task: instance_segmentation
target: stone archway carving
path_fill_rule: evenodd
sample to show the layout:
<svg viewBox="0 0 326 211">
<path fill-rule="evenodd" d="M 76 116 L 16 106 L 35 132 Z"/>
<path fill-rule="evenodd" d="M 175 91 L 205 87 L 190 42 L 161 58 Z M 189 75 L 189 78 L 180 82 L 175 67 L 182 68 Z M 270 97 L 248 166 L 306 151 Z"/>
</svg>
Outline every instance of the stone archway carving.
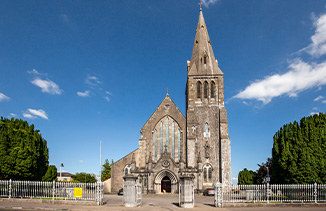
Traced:
<svg viewBox="0 0 326 211">
<path fill-rule="evenodd" d="M 174 173 L 167 169 L 165 169 L 161 171 L 155 176 L 154 183 L 154 187 L 155 193 L 161 193 L 162 189 L 161 188 L 161 183 L 163 178 L 168 177 L 171 181 L 171 193 L 177 193 L 178 191 L 178 179 Z"/>
</svg>

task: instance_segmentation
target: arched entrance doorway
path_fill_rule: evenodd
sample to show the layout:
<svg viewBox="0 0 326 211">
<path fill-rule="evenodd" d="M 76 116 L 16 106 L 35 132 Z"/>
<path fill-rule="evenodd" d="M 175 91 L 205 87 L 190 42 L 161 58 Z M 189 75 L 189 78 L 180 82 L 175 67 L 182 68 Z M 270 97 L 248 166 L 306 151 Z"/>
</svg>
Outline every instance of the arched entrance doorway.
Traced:
<svg viewBox="0 0 326 211">
<path fill-rule="evenodd" d="M 167 176 L 166 176 L 162 179 L 161 184 L 161 192 L 171 193 L 171 181 L 169 177 Z"/>
<path fill-rule="evenodd" d="M 154 181 L 154 192 L 158 194 L 163 192 L 163 188 L 166 192 L 173 193 L 178 193 L 178 180 L 175 174 L 171 171 L 167 169 L 164 169 L 156 174 Z"/>
</svg>

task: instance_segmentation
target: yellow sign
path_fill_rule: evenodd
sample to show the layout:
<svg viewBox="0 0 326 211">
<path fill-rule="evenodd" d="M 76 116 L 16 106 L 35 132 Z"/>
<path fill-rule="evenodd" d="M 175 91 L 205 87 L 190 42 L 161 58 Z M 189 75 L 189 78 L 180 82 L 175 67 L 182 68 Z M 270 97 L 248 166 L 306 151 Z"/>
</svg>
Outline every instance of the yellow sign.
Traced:
<svg viewBox="0 0 326 211">
<path fill-rule="evenodd" d="M 82 188 L 74 188 L 74 198 L 82 198 Z"/>
</svg>

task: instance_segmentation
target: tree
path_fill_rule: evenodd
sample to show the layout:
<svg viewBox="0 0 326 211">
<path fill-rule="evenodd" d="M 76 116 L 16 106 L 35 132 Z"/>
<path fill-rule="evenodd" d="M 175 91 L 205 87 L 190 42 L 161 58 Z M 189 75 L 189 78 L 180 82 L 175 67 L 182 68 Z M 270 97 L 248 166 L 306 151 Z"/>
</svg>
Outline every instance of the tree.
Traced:
<svg viewBox="0 0 326 211">
<path fill-rule="evenodd" d="M 315 183 L 313 182 L 321 183 L 325 183 L 326 181 L 326 114 L 321 113 L 311 116 L 302 118 L 299 123 L 295 121 L 292 123 L 286 124 L 276 132 L 273 138 L 274 142 L 272 152 L 272 182 L 275 183 L 287 184 L 291 183 L 300 184 Z"/>
<path fill-rule="evenodd" d="M 49 158 L 47 144 L 46 140 L 42 137 L 39 130 L 34 130 L 34 125 L 29 125 L 27 121 L 12 118 L 11 120 L 1 117 L 0 124 L 0 179 L 27 180 L 41 180 L 48 168 L 48 160 Z"/>
<path fill-rule="evenodd" d="M 81 172 L 82 173 L 77 173 L 74 175 L 72 177 L 74 181 L 74 182 L 79 183 L 92 183 L 97 182 L 97 181 L 94 174 L 92 174 Z"/>
<path fill-rule="evenodd" d="M 268 171 L 270 175 L 270 173 L 272 170 L 272 158 L 268 158 L 266 162 L 264 162 L 261 164 L 257 164 L 259 167 L 254 176 L 253 181 L 254 179 L 254 184 L 261 184 L 266 183 L 265 178 L 267 175 L 267 171 Z"/>
<path fill-rule="evenodd" d="M 101 181 L 105 180 L 106 179 L 111 177 L 111 169 L 110 164 L 108 160 L 109 159 L 106 159 L 104 164 L 102 166 Z M 113 164 L 113 159 L 112 162 Z"/>
<path fill-rule="evenodd" d="M 48 168 L 48 169 L 45 175 L 43 176 L 42 181 L 52 181 L 56 179 L 57 177 L 57 170 L 56 166 L 52 165 L 51 164 Z"/>
<path fill-rule="evenodd" d="M 251 170 L 247 170 L 247 168 L 244 168 L 243 170 L 239 172 L 238 177 L 238 183 L 239 185 L 250 184 L 254 184 L 254 180 L 255 172 Z"/>
</svg>

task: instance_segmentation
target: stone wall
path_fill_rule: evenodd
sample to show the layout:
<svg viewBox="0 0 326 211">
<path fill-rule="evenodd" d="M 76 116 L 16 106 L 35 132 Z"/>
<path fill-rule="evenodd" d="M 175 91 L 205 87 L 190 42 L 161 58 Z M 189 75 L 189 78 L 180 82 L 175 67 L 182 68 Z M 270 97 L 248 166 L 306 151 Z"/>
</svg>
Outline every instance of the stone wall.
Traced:
<svg viewBox="0 0 326 211">
<path fill-rule="evenodd" d="M 123 186 L 124 180 L 123 182 L 124 171 L 125 167 L 129 164 L 131 164 L 132 157 L 133 153 L 135 155 L 135 159 L 138 160 L 139 158 L 139 149 L 136 149 L 136 150 L 130 153 L 113 164 L 111 166 L 111 192 L 113 193 L 117 193 Z"/>
</svg>

